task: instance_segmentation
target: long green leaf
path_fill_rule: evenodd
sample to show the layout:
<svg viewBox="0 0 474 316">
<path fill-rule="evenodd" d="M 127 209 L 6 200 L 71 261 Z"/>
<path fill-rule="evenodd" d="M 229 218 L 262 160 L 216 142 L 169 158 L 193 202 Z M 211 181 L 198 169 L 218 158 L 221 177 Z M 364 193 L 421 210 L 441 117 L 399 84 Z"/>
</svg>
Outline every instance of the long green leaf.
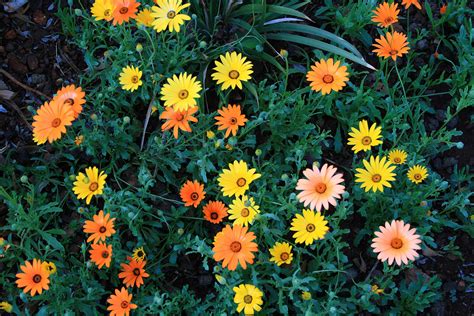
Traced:
<svg viewBox="0 0 474 316">
<path fill-rule="evenodd" d="M 244 5 L 234 11 L 231 15 L 233 17 L 243 16 L 251 14 L 257 14 L 272 13 L 276 14 L 292 16 L 312 21 L 308 16 L 303 13 L 293 9 L 282 6 L 275 5 L 253 4 L 247 4 L 249 5 Z"/>
<path fill-rule="evenodd" d="M 372 70 L 376 70 L 373 66 L 368 63 L 363 59 L 347 51 L 333 45 L 325 43 L 321 41 L 297 35 L 286 33 L 270 33 L 266 35 L 267 39 L 270 39 L 283 41 L 287 41 L 309 46 L 317 49 L 327 51 L 348 59 L 353 61 L 368 68 Z"/>
</svg>

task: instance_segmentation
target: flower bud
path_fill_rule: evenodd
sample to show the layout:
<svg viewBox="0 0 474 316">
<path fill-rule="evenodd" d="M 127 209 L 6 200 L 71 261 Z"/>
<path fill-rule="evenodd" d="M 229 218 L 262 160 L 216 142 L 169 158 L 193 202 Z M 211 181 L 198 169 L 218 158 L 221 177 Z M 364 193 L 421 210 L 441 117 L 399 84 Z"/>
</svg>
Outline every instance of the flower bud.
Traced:
<svg viewBox="0 0 474 316">
<path fill-rule="evenodd" d="M 136 50 L 139 54 L 140 53 L 143 51 L 143 45 L 140 43 L 139 42 L 136 46 Z"/>
<path fill-rule="evenodd" d="M 20 181 L 23 183 L 28 183 L 28 177 L 26 175 L 22 175 L 24 176 L 21 176 Z"/>
</svg>

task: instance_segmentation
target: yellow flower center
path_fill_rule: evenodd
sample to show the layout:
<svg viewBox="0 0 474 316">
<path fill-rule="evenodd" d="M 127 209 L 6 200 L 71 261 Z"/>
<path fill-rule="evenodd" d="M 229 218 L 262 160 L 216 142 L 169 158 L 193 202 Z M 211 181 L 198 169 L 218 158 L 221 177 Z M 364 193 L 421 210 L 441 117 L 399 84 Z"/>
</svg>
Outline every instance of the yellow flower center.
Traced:
<svg viewBox="0 0 474 316">
<path fill-rule="evenodd" d="M 173 19 L 176 15 L 176 12 L 172 10 L 170 10 L 167 14 L 167 18 L 169 19 Z"/>
<path fill-rule="evenodd" d="M 394 49 L 390 51 L 389 54 L 393 56 L 393 55 L 397 55 L 398 54 L 398 50 L 394 50 Z"/>
<path fill-rule="evenodd" d="M 40 283 L 42 279 L 41 275 L 37 274 L 33 276 L 33 281 L 36 283 Z"/>
<path fill-rule="evenodd" d="M 231 117 L 229 122 L 230 122 L 231 125 L 233 125 L 237 124 L 237 118 L 233 117 Z"/>
<path fill-rule="evenodd" d="M 235 241 L 231 243 L 230 246 L 231 251 L 235 252 L 236 253 L 240 251 L 242 247 L 241 243 L 237 241 Z"/>
<path fill-rule="evenodd" d="M 372 181 L 376 183 L 380 182 L 382 178 L 380 174 L 374 174 L 372 177 Z"/>
<path fill-rule="evenodd" d="M 249 212 L 248 208 L 243 208 L 241 211 L 241 215 L 242 217 L 246 217 L 249 216 L 250 212 Z"/>
<path fill-rule="evenodd" d="M 323 79 L 322 79 L 324 83 L 329 84 L 333 82 L 334 81 L 334 77 L 332 76 L 333 75 L 327 74 L 323 76 Z"/>
<path fill-rule="evenodd" d="M 122 309 L 127 309 L 129 307 L 129 303 L 126 301 L 122 301 L 120 306 L 121 306 Z"/>
<path fill-rule="evenodd" d="M 239 178 L 237 181 L 237 185 L 240 187 L 242 187 L 246 185 L 246 179 L 244 178 Z"/>
<path fill-rule="evenodd" d="M 247 304 L 251 304 L 253 299 L 251 295 L 245 295 L 244 298 L 244 302 Z"/>
<path fill-rule="evenodd" d="M 107 251 L 103 251 L 101 255 L 102 255 L 102 258 L 108 258 L 109 256 L 109 252 Z"/>
<path fill-rule="evenodd" d="M 287 252 L 283 252 L 282 254 L 281 252 L 280 259 L 283 261 L 285 261 L 289 259 L 289 254 Z"/>
<path fill-rule="evenodd" d="M 97 190 L 98 188 L 98 183 L 96 182 L 92 182 L 89 186 L 89 190 L 93 192 Z"/>
<path fill-rule="evenodd" d="M 402 240 L 398 238 L 393 238 L 390 245 L 391 245 L 391 247 L 395 249 L 399 249 L 402 248 L 403 244 Z"/>
<path fill-rule="evenodd" d="M 135 276 L 139 276 L 140 274 L 140 269 L 139 268 L 135 268 L 133 271 L 133 273 Z"/>
<path fill-rule="evenodd" d="M 229 76 L 230 78 L 235 80 L 235 79 L 239 78 L 240 74 L 239 72 L 235 70 L 232 70 L 229 72 Z"/>
<path fill-rule="evenodd" d="M 189 95 L 189 94 L 188 90 L 184 89 L 180 91 L 179 90 L 178 97 L 183 100 L 187 98 Z"/>
<path fill-rule="evenodd" d="M 64 103 L 72 106 L 73 104 L 74 106 L 74 99 L 70 98 L 66 99 Z"/>
<path fill-rule="evenodd" d="M 394 160 L 395 163 L 401 163 L 401 158 L 397 157 L 395 157 Z"/>
<path fill-rule="evenodd" d="M 318 183 L 315 188 L 316 192 L 320 193 L 321 194 L 325 192 L 327 188 L 327 186 L 323 183 Z"/>
<path fill-rule="evenodd" d="M 199 197 L 198 193 L 194 192 L 190 195 L 190 196 L 193 201 L 196 201 Z"/>
<path fill-rule="evenodd" d="M 212 212 L 210 215 L 210 218 L 214 220 L 216 220 L 218 218 L 218 214 L 216 212 Z"/>
<path fill-rule="evenodd" d="M 110 9 L 106 9 L 104 12 L 104 16 L 107 17 L 111 16 L 111 10 Z"/>
<path fill-rule="evenodd" d="M 315 225 L 313 224 L 308 224 L 306 227 L 307 232 L 311 232 L 310 233 L 315 231 Z"/>
<path fill-rule="evenodd" d="M 51 126 L 54 128 L 58 128 L 56 127 L 60 126 L 61 122 L 61 119 L 60 118 L 56 118 L 52 121 Z"/>
<path fill-rule="evenodd" d="M 133 75 L 135 76 L 132 76 L 131 80 L 133 84 L 134 82 L 134 84 L 138 83 L 139 79 L 137 75 Z"/>
<path fill-rule="evenodd" d="M 124 7 L 120 8 L 119 12 L 122 14 L 126 14 L 128 12 L 128 8 L 127 7 Z"/>
<path fill-rule="evenodd" d="M 363 145 L 367 145 L 366 146 L 370 145 L 372 141 L 371 137 L 367 136 L 363 137 L 361 141 Z"/>
</svg>

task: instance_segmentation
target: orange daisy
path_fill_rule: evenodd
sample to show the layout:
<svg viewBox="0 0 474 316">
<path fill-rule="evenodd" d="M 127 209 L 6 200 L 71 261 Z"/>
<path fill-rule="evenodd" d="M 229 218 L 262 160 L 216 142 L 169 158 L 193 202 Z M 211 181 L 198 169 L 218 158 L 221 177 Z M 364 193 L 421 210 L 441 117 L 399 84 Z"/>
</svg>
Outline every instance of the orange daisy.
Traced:
<svg viewBox="0 0 474 316">
<path fill-rule="evenodd" d="M 213 246 L 214 258 L 217 262 L 223 260 L 222 266 L 223 268 L 228 267 L 229 270 L 235 270 L 239 263 L 243 269 L 247 269 L 247 262 L 252 265 L 255 256 L 252 252 L 258 252 L 258 245 L 253 241 L 256 237 L 253 232 L 247 232 L 248 228 L 238 225 L 234 225 L 232 228 L 230 225 L 226 225 L 221 232 L 217 233 L 214 239 Z"/>
<path fill-rule="evenodd" d="M 204 218 L 208 221 L 215 224 L 221 223 L 223 219 L 228 216 L 227 212 L 228 208 L 222 202 L 218 201 L 209 201 L 203 208 Z"/>
<path fill-rule="evenodd" d="M 410 229 L 410 225 L 398 220 L 392 220 L 391 225 L 386 221 L 385 226 L 380 226 L 380 231 L 375 232 L 376 238 L 374 238 L 371 246 L 375 253 L 379 253 L 377 258 L 383 262 L 388 260 L 388 264 L 392 265 L 394 261 L 400 266 L 403 263 L 408 265 L 408 260 L 414 260 L 418 255 L 417 250 L 421 249 L 419 245 L 421 243 L 420 236 L 416 234 L 416 229 L 414 228 Z"/>
<path fill-rule="evenodd" d="M 400 11 L 398 8 L 398 4 L 394 3 L 390 4 L 386 2 L 380 4 L 375 10 L 371 11 L 376 15 L 372 17 L 372 21 L 378 23 L 378 26 L 383 27 L 387 27 L 397 22 L 398 22 L 398 15 Z"/>
<path fill-rule="evenodd" d="M 409 49 L 406 35 L 395 31 L 392 33 L 387 33 L 386 36 L 382 36 L 378 39 L 376 39 L 376 44 L 372 45 L 377 48 L 372 51 L 378 54 L 377 56 L 386 58 L 391 57 L 395 61 L 397 57 L 402 57 L 402 55 L 407 53 Z"/>
<path fill-rule="evenodd" d="M 195 180 L 193 181 L 189 181 L 189 180 L 181 187 L 180 194 L 182 200 L 185 204 L 185 206 L 189 206 L 193 205 L 196 208 L 205 197 L 206 192 L 204 190 L 204 185 Z"/>
<path fill-rule="evenodd" d="M 421 10 L 422 8 L 420 2 L 419 4 L 419 0 L 402 0 L 402 5 L 405 5 L 405 9 L 407 9 L 412 5 L 414 5 L 417 9 Z"/>
<path fill-rule="evenodd" d="M 118 276 L 124 279 L 123 282 L 127 287 L 134 286 L 136 285 L 138 289 L 144 283 L 143 278 L 149 277 L 144 268 L 147 262 L 143 260 L 136 260 L 131 257 L 127 257 L 129 264 L 121 263 L 122 271 Z"/>
<path fill-rule="evenodd" d="M 46 102 L 38 109 L 37 114 L 33 117 L 34 121 L 32 124 L 33 128 L 33 140 L 39 145 L 48 141 L 51 143 L 56 140 L 61 138 L 62 133 L 66 133 L 66 126 L 70 126 L 74 120 L 74 113 L 71 105 L 65 104 L 61 104 L 51 101 L 50 103 Z"/>
<path fill-rule="evenodd" d="M 113 14 L 113 25 L 119 24 L 120 26 L 123 22 L 127 22 L 131 19 L 135 19 L 137 15 L 136 14 L 138 10 L 140 3 L 135 1 L 136 0 L 114 0 L 115 4 L 115 8 Z"/>
<path fill-rule="evenodd" d="M 174 138 L 178 139 L 178 134 L 179 130 L 187 132 L 191 132 L 192 130 L 188 122 L 198 122 L 198 119 L 192 115 L 198 111 L 198 107 L 191 107 L 184 111 L 176 111 L 171 107 L 166 107 L 165 111 L 161 113 L 160 118 L 168 120 L 161 126 L 162 132 L 173 128 L 173 132 Z"/>
<path fill-rule="evenodd" d="M 110 214 L 106 214 L 105 217 L 103 210 L 100 210 L 98 214 L 93 216 L 93 220 L 86 220 L 83 226 L 83 233 L 92 234 L 88 237 L 87 242 L 93 241 L 93 243 L 98 243 L 100 240 L 105 241 L 107 237 L 112 236 L 115 232 L 114 228 L 114 224 L 115 218 L 110 218 Z"/>
<path fill-rule="evenodd" d="M 25 261 L 25 264 L 20 266 L 20 269 L 24 272 L 16 274 L 17 279 L 16 282 L 18 288 L 24 288 L 22 292 L 26 293 L 30 291 L 31 296 L 35 296 L 36 293 L 41 294 L 43 290 L 48 290 L 50 281 L 49 278 L 49 273 L 46 267 L 41 260 L 37 259 L 33 259 L 32 265 L 29 261 Z"/>
<path fill-rule="evenodd" d="M 307 73 L 307 79 L 310 83 L 311 89 L 315 91 L 321 91 L 322 95 L 328 94 L 332 91 L 339 91 L 345 86 L 348 80 L 348 74 L 346 66 L 340 66 L 340 61 L 335 61 L 331 58 L 326 60 L 322 59 L 318 62 L 311 66 L 311 70 Z"/>
<path fill-rule="evenodd" d="M 247 121 L 248 121 L 244 114 L 241 114 L 241 109 L 240 105 L 230 105 L 229 103 L 228 107 L 221 109 L 223 110 L 218 110 L 219 116 L 213 117 L 218 121 L 214 124 L 219 126 L 218 130 L 226 130 L 225 137 L 226 138 L 232 133 L 233 136 L 236 136 L 239 126 L 244 126 Z"/>
<path fill-rule="evenodd" d="M 83 92 L 81 87 L 75 87 L 75 85 L 69 85 L 57 91 L 56 95 L 54 96 L 53 101 L 59 104 L 67 104 L 71 106 L 74 113 L 74 118 L 77 118 L 83 109 L 82 105 L 86 102 L 85 97 L 85 92 Z"/>
<path fill-rule="evenodd" d="M 136 304 L 131 303 L 133 296 L 132 294 L 129 294 L 126 288 L 122 287 L 122 290 L 115 289 L 115 294 L 112 294 L 107 301 L 110 305 L 107 309 L 110 313 L 111 316 L 120 316 L 129 315 L 131 310 L 137 308 Z"/>
<path fill-rule="evenodd" d="M 90 251 L 89 249 L 90 257 L 91 261 L 95 263 L 98 267 L 100 270 L 104 265 L 108 268 L 110 265 L 112 257 L 112 245 L 108 245 L 104 243 L 97 243 L 95 244 L 91 244 L 92 249 Z"/>
<path fill-rule="evenodd" d="M 340 199 L 344 191 L 345 187 L 341 184 L 344 180 L 341 173 L 336 174 L 337 168 L 330 165 L 324 164 L 320 171 L 315 165 L 312 170 L 309 168 L 303 171 L 306 179 L 298 179 L 296 190 L 301 190 L 297 197 L 298 197 L 300 202 L 304 203 L 305 207 L 309 205 L 310 209 L 320 211 L 323 206 L 327 211 L 329 208 L 329 204 L 336 206 L 336 199 Z"/>
</svg>

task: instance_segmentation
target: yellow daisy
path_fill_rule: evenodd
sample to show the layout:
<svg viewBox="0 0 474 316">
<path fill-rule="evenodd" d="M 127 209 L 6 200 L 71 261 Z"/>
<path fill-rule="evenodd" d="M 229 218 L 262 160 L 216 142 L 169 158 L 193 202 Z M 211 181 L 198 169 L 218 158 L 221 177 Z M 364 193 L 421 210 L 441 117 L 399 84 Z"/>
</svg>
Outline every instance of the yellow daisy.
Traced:
<svg viewBox="0 0 474 316">
<path fill-rule="evenodd" d="M 137 261 L 143 261 L 145 259 L 146 255 L 146 254 L 143 247 L 140 247 L 133 250 L 132 258 Z"/>
<path fill-rule="evenodd" d="M 137 14 L 136 20 L 138 25 L 143 25 L 147 27 L 152 27 L 154 19 L 152 15 L 152 11 L 150 9 L 146 8 L 145 8 Z"/>
<path fill-rule="evenodd" d="M 346 66 L 340 66 L 340 61 L 335 62 L 331 57 L 327 60 L 322 59 L 311 66 L 311 70 L 307 73 L 307 79 L 310 83 L 311 89 L 315 91 L 321 91 L 322 95 L 328 94 L 334 91 L 339 91 L 345 86 L 348 80 L 348 74 Z"/>
<path fill-rule="evenodd" d="M 300 214 L 296 214 L 296 217 L 292 219 L 290 231 L 296 231 L 293 235 L 296 243 L 304 243 L 308 245 L 312 244 L 315 240 L 323 239 L 329 228 L 327 225 L 328 222 L 324 219 L 324 216 L 319 213 L 309 209 L 303 210 L 303 215 Z"/>
<path fill-rule="evenodd" d="M 99 169 L 96 167 L 89 167 L 85 169 L 85 174 L 80 171 L 74 183 L 73 191 L 77 196 L 78 199 L 86 199 L 86 204 L 90 204 L 91 199 L 95 195 L 99 195 L 103 193 L 103 189 L 105 185 L 105 180 L 107 176 L 102 170 L 99 174 Z"/>
<path fill-rule="evenodd" d="M 111 21 L 113 18 L 113 13 L 115 9 L 114 1 L 112 0 L 96 0 L 91 8 L 92 17 L 93 16 L 97 21 L 102 20 Z"/>
<path fill-rule="evenodd" d="M 142 75 L 142 71 L 139 70 L 139 68 L 132 66 L 127 66 L 123 68 L 122 67 L 122 71 L 120 75 L 120 83 L 122 86 L 123 90 L 133 91 L 143 84 L 142 80 L 141 79 Z"/>
<path fill-rule="evenodd" d="M 201 82 L 197 80 L 198 79 L 190 74 L 189 76 L 186 72 L 184 73 L 180 73 L 179 76 L 175 75 L 171 78 L 167 78 L 167 83 L 162 86 L 161 93 L 162 95 L 161 100 L 165 101 L 164 106 L 173 106 L 174 111 L 186 111 L 190 108 L 198 105 L 196 99 L 200 97 L 199 93 L 202 89 Z"/>
<path fill-rule="evenodd" d="M 292 262 L 293 258 L 292 247 L 289 243 L 285 242 L 281 243 L 280 242 L 276 242 L 273 247 L 269 250 L 272 256 L 270 259 L 271 262 L 274 262 L 279 266 L 283 264 L 289 264 Z"/>
<path fill-rule="evenodd" d="M 372 146 L 376 146 L 382 144 L 381 137 L 381 127 L 376 125 L 374 122 L 369 129 L 368 123 L 365 119 L 359 122 L 359 130 L 354 127 L 351 128 L 351 132 L 349 132 L 350 137 L 348 140 L 348 145 L 353 145 L 352 150 L 356 153 L 362 150 L 365 151 L 370 150 Z"/>
<path fill-rule="evenodd" d="M 407 173 L 407 176 L 410 181 L 416 184 L 420 183 L 428 177 L 428 171 L 426 167 L 420 165 L 416 165 L 411 167 L 410 167 Z"/>
<path fill-rule="evenodd" d="M 389 161 L 394 164 L 404 164 L 407 158 L 407 152 L 403 150 L 395 149 L 394 149 L 390 151 L 388 157 Z"/>
<path fill-rule="evenodd" d="M 387 161 L 386 157 L 378 157 L 371 156 L 369 163 L 367 160 L 363 160 L 363 163 L 366 169 L 358 168 L 356 169 L 357 173 L 355 182 L 362 182 L 361 188 L 365 188 L 366 193 L 371 190 L 374 192 L 379 191 L 383 192 L 384 187 L 391 187 L 390 181 L 394 181 L 396 174 L 392 172 L 396 167 L 391 165 L 390 161 Z"/>
<path fill-rule="evenodd" d="M 232 203 L 228 212 L 230 214 L 229 219 L 234 220 L 233 225 L 248 226 L 246 225 L 252 224 L 255 217 L 259 212 L 260 214 L 259 206 L 255 204 L 254 198 L 248 198 L 245 194 L 241 199 L 238 197 L 232 201 Z"/>
<path fill-rule="evenodd" d="M 2 310 L 8 313 L 11 313 L 13 309 L 13 306 L 9 303 L 7 301 L 4 301 L 0 302 L 0 310 Z"/>
<path fill-rule="evenodd" d="M 152 23 L 153 27 L 157 32 L 161 32 L 167 29 L 171 32 L 180 32 L 180 26 L 187 20 L 191 19 L 188 15 L 184 14 L 179 14 L 180 11 L 190 6 L 189 2 L 183 5 L 181 0 L 155 0 L 158 6 L 153 6 L 152 9 L 153 13 L 150 15 L 155 19 Z"/>
<path fill-rule="evenodd" d="M 54 262 L 43 262 L 43 264 L 46 268 L 46 269 L 50 275 L 55 274 L 57 272 L 57 268 Z"/>
<path fill-rule="evenodd" d="M 226 54 L 220 56 L 220 62 L 216 60 L 215 63 L 216 67 L 213 69 L 217 72 L 212 73 L 212 79 L 215 80 L 218 84 L 222 84 L 222 90 L 225 90 L 229 88 L 235 89 L 236 86 L 242 89 L 242 82 L 245 82 L 251 79 L 252 69 L 253 65 L 250 61 L 246 61 L 246 57 L 243 57 L 242 54 L 234 52 L 231 53 L 227 52 Z"/>
<path fill-rule="evenodd" d="M 249 284 L 242 284 L 237 287 L 234 287 L 233 290 L 235 292 L 234 301 L 237 305 L 237 312 L 241 312 L 243 310 L 245 315 L 253 315 L 255 311 L 260 311 L 263 303 L 262 296 L 263 298 L 263 292 L 259 289 L 253 285 Z"/>
<path fill-rule="evenodd" d="M 243 161 L 239 161 L 235 160 L 234 162 L 229 164 L 229 169 L 224 169 L 222 173 L 219 175 L 218 182 L 222 192 L 224 196 L 240 196 L 244 195 L 249 188 L 250 183 L 255 180 L 261 177 L 261 174 L 256 173 L 256 169 L 248 169 L 247 163 Z"/>
</svg>

